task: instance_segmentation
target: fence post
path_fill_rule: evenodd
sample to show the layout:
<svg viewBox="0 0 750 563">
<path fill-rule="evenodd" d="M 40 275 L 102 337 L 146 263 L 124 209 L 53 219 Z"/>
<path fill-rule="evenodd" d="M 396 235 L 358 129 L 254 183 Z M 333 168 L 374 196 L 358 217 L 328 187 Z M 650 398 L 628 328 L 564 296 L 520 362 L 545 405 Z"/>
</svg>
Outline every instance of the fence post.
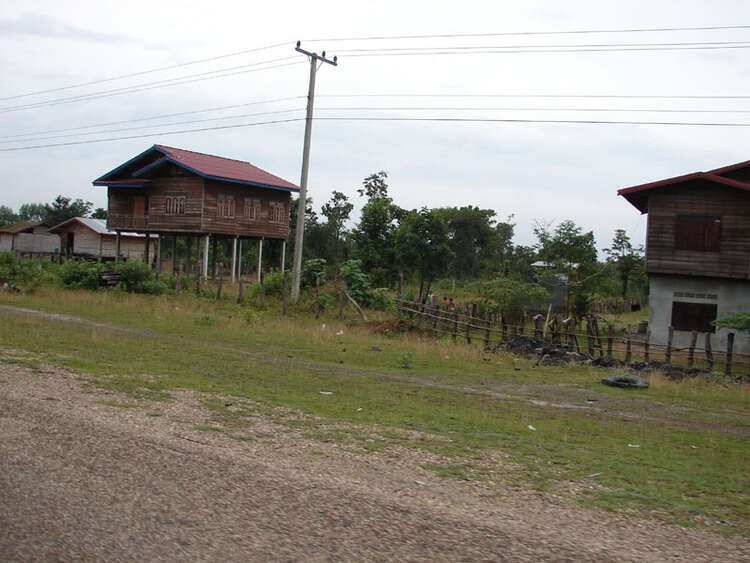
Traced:
<svg viewBox="0 0 750 563">
<path fill-rule="evenodd" d="M 614 326 L 611 324 L 609 324 L 608 329 L 607 350 L 607 354 L 609 357 L 613 357 L 613 350 L 614 330 Z"/>
<path fill-rule="evenodd" d="M 216 299 L 220 301 L 222 293 L 223 273 L 223 264 L 220 263 L 218 266 L 218 276 L 219 276 L 217 292 Z"/>
<path fill-rule="evenodd" d="M 315 286 L 315 319 L 319 318 L 320 309 L 319 294 L 319 287 L 320 277 L 316 275 Z"/>
<path fill-rule="evenodd" d="M 344 302 L 345 282 L 341 281 L 339 288 L 338 302 L 339 308 L 338 315 L 338 319 L 341 320 L 343 319 Z M 398 315 L 400 319 L 401 316 L 401 301 L 399 296 Z M 401 289 L 399 288 L 399 294 Z"/>
<path fill-rule="evenodd" d="M 238 291 L 237 302 L 238 304 L 242 304 L 243 300 L 243 282 L 242 277 L 240 274 L 237 279 L 238 279 Z"/>
<path fill-rule="evenodd" d="M 650 329 L 647 329 L 644 344 L 644 362 L 648 364 L 650 361 Z"/>
<path fill-rule="evenodd" d="M 710 373 L 713 369 L 714 360 L 711 345 L 711 332 L 707 332 L 705 335 L 705 354 L 706 360 L 708 367 Z"/>
<path fill-rule="evenodd" d="M 402 270 L 399 274 L 397 304 L 397 310 L 398 318 L 402 318 L 402 310 L 403 288 L 403 273 Z M 339 301 L 342 303 L 340 307 L 340 318 L 342 318 L 343 302 L 344 301 L 340 301 L 344 298 L 342 296 Z"/>
<path fill-rule="evenodd" d="M 259 289 L 258 293 L 259 301 L 259 309 L 263 311 L 264 305 L 264 275 L 262 269 L 259 272 Z"/>
<path fill-rule="evenodd" d="M 485 311 L 484 326 L 485 324 L 484 337 L 484 349 L 487 349 L 489 347 L 490 333 L 490 313 Z"/>
<path fill-rule="evenodd" d="M 671 364 L 672 347 L 673 337 L 673 332 L 674 330 L 672 326 L 668 326 L 668 336 L 667 345 L 665 353 L 665 364 Z"/>
<path fill-rule="evenodd" d="M 474 317 L 470 315 L 471 311 L 468 305 L 465 310 L 468 314 L 466 315 L 467 317 L 465 328 L 465 336 L 467 344 L 471 344 L 471 330 L 472 324 L 474 320 Z"/>
<path fill-rule="evenodd" d="M 183 264 L 181 263 L 180 262 L 177 278 L 175 282 L 175 289 L 178 294 L 181 290 L 182 280 Z"/>
<path fill-rule="evenodd" d="M 593 357 L 594 353 L 594 347 L 592 326 L 591 317 L 589 316 L 586 320 L 586 331 L 588 351 L 589 355 Z"/>
<path fill-rule="evenodd" d="M 628 366 L 631 362 L 631 354 L 632 350 L 631 339 L 631 325 L 628 325 L 627 330 L 626 347 L 625 362 Z"/>
<path fill-rule="evenodd" d="M 541 339 L 543 334 L 543 329 L 544 317 L 540 314 L 536 314 L 532 319 L 534 323 L 534 339 Z"/>
<path fill-rule="evenodd" d="M 576 327 L 577 323 L 575 315 L 571 315 L 569 318 L 570 321 L 568 329 L 568 345 L 570 346 L 572 337 L 573 347 L 570 349 L 580 354 L 580 345 L 577 338 L 576 331 Z"/>
<path fill-rule="evenodd" d="M 525 315 L 523 312 L 521 315 L 519 329 L 519 335 L 522 336 L 524 335 Z"/>
<path fill-rule="evenodd" d="M 691 333 L 691 337 L 690 342 L 688 353 L 688 367 L 693 367 L 694 365 L 695 352 L 695 348 L 697 340 L 697 331 L 693 330 Z"/>
<path fill-rule="evenodd" d="M 287 303 L 288 295 L 287 297 L 288 277 L 288 272 L 289 271 L 285 270 L 282 277 L 282 314 L 285 315 L 287 314 Z"/>
<path fill-rule="evenodd" d="M 454 307 L 453 316 L 453 323 L 452 342 L 456 342 L 457 338 L 458 324 L 458 309 Z"/>
<path fill-rule="evenodd" d="M 732 373 L 733 349 L 735 333 L 727 333 L 727 347 L 725 363 L 725 374 L 727 377 L 731 377 Z"/>
<path fill-rule="evenodd" d="M 503 341 L 507 340 L 507 326 L 506 322 L 505 315 L 500 314 L 501 332 L 501 337 Z"/>
</svg>

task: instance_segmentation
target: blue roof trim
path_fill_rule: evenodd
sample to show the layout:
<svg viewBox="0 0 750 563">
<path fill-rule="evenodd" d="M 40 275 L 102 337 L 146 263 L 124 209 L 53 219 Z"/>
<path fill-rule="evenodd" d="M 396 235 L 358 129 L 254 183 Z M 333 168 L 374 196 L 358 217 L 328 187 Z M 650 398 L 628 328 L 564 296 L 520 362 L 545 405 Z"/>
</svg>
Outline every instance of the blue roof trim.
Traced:
<svg viewBox="0 0 750 563">
<path fill-rule="evenodd" d="M 164 154 L 164 151 L 160 149 L 155 145 L 153 146 L 118 166 L 114 169 L 104 174 L 95 180 L 93 181 L 95 182 L 104 180 L 107 177 L 119 171 L 150 152 L 150 151 L 155 150 Z"/>
<path fill-rule="evenodd" d="M 154 168 L 163 164 L 167 162 L 174 162 L 174 160 L 167 156 L 165 156 L 138 170 L 131 174 L 132 177 L 136 178 Z"/>
<path fill-rule="evenodd" d="M 147 182 L 140 183 L 118 184 L 111 184 L 105 180 L 106 181 L 96 181 L 92 183 L 95 186 L 117 187 L 134 188 L 141 188 L 150 184 Z"/>
</svg>

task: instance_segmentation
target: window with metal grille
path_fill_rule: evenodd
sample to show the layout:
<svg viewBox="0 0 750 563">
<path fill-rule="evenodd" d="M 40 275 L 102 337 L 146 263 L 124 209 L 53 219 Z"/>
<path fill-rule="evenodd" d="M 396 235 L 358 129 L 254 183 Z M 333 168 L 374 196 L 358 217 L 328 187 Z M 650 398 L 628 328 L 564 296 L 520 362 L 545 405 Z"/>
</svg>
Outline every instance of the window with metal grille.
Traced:
<svg viewBox="0 0 750 563">
<path fill-rule="evenodd" d="M 217 216 L 224 218 L 234 218 L 235 212 L 234 196 L 229 194 L 218 194 L 217 199 Z"/>
<path fill-rule="evenodd" d="M 244 209 L 244 215 L 246 219 L 253 221 L 259 221 L 261 217 L 261 203 L 260 199 L 250 198 L 245 198 Z"/>
<path fill-rule="evenodd" d="M 671 326 L 676 330 L 706 332 L 715 333 L 715 328 L 712 323 L 717 317 L 717 304 L 695 303 L 673 301 L 672 306 Z"/>
<path fill-rule="evenodd" d="M 183 215 L 185 212 L 186 194 L 168 194 L 165 198 L 165 215 Z"/>
<path fill-rule="evenodd" d="M 286 211 L 285 204 L 282 202 L 271 201 L 269 204 L 269 221 L 271 222 L 282 223 L 286 222 Z"/>
<path fill-rule="evenodd" d="M 721 218 L 717 216 L 681 214 L 677 218 L 675 236 L 675 248 L 679 250 L 708 251 L 716 252 L 720 251 Z"/>
</svg>

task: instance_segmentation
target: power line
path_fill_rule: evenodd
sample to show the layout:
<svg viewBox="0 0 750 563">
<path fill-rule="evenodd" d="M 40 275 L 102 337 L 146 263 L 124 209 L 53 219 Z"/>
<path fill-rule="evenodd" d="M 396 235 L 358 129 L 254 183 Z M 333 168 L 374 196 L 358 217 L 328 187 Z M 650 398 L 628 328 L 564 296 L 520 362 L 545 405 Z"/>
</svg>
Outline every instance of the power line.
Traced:
<svg viewBox="0 0 750 563">
<path fill-rule="evenodd" d="M 302 63 L 297 61 L 260 68 L 249 68 L 280 61 L 296 58 L 292 56 L 244 65 L 189 75 L 126 87 L 65 98 L 60 98 L 18 106 L 0 108 L 0 113 L 4 113 L 77 102 L 103 98 L 112 96 L 137 92 L 170 86 L 180 85 L 195 82 L 278 68 Z M 226 70 L 245 69 L 227 73 Z M 220 72 L 225 72 L 224 74 L 216 74 Z"/>
<path fill-rule="evenodd" d="M 336 53 L 381 52 L 408 51 L 425 51 L 453 49 L 460 50 L 485 49 L 523 49 L 546 48 L 597 48 L 640 47 L 714 46 L 733 45 L 747 45 L 750 41 L 705 41 L 703 42 L 670 42 L 648 43 L 605 43 L 583 44 L 532 44 L 510 45 L 474 45 L 411 47 L 364 48 L 348 49 L 339 49 Z"/>
<path fill-rule="evenodd" d="M 729 45 L 682 47 L 657 47 L 593 48 L 555 49 L 526 49 L 504 50 L 477 50 L 473 51 L 457 50 L 419 51 L 385 52 L 374 50 L 372 52 L 354 53 L 349 54 L 348 57 L 384 57 L 417 56 L 456 55 L 501 54 L 555 53 L 582 53 L 605 52 L 652 52 L 710 50 L 729 49 L 743 49 L 750 48 L 750 44 L 745 45 Z"/>
<path fill-rule="evenodd" d="M 38 91 L 19 94 L 4 97 L 0 97 L 0 101 L 55 92 L 114 81 L 122 79 L 135 77 L 157 72 L 179 68 L 246 54 L 266 50 L 283 46 L 289 43 L 283 42 L 256 48 L 244 50 L 186 62 L 142 71 L 80 83 Z"/>
<path fill-rule="evenodd" d="M 655 28 L 636 28 L 602 29 L 563 30 L 503 32 L 473 33 L 437 34 L 376 36 L 354 37 L 340 37 L 317 39 L 310 39 L 304 40 L 309 42 L 336 41 L 365 41 L 388 40 L 410 40 L 421 39 L 485 37 L 514 36 L 582 34 L 664 32 L 693 31 L 734 30 L 750 29 L 750 25 L 730 25 L 728 26 L 669 27 Z"/>
<path fill-rule="evenodd" d="M 5 144 L 19 142 L 34 142 L 59 138 L 74 137 L 78 135 L 97 135 L 159 127 L 169 127 L 177 125 L 182 125 L 222 120 L 255 117 L 266 115 L 275 115 L 303 111 L 305 108 L 297 108 L 293 109 L 278 110 L 220 117 L 190 120 L 168 123 L 162 123 L 156 124 L 105 130 L 74 133 L 27 139 L 16 139 L 0 141 L 0 144 Z"/>
<path fill-rule="evenodd" d="M 272 124 L 280 124 L 304 121 L 304 118 L 294 118 L 290 119 L 278 120 L 239 124 L 180 130 L 176 131 L 166 131 L 119 137 L 114 137 L 99 139 L 92 139 L 80 141 L 73 141 L 62 143 L 57 143 L 6 148 L 0 150 L 0 152 L 8 152 L 34 149 L 98 143 L 113 141 L 152 137 L 156 136 L 208 131 L 238 128 Z"/>
<path fill-rule="evenodd" d="M 376 122 L 380 121 L 397 122 L 432 122 L 455 123 L 476 123 L 543 124 L 624 125 L 686 126 L 711 127 L 750 127 L 750 123 L 702 122 L 637 121 L 633 120 L 569 120 L 525 119 L 515 119 L 428 117 L 318 117 L 314 120 L 325 121 L 359 121 Z M 144 134 L 67 142 L 4 148 L 0 152 L 8 152 L 34 149 L 87 144 L 185 133 L 230 129 L 270 124 L 280 124 L 304 121 L 306 118 L 291 118 L 289 119 L 188 129 L 173 131 L 164 131 Z"/>
<path fill-rule="evenodd" d="M 27 133 L 8 135 L 0 135 L 0 139 L 5 139 L 32 136 L 53 133 L 66 132 L 99 127 L 159 119 L 216 111 L 269 103 L 274 103 L 295 100 L 304 98 L 304 96 L 290 96 L 292 97 L 279 98 L 267 100 L 262 100 L 240 104 L 236 104 L 181 112 L 138 118 L 100 123 L 76 127 L 46 130 Z"/>
<path fill-rule="evenodd" d="M 626 125 L 652 125 L 673 126 L 750 127 L 750 123 L 693 122 L 634 121 L 592 120 L 551 120 L 529 119 L 509 119 L 473 118 L 427 117 L 423 118 L 413 117 L 318 117 L 317 120 L 340 121 L 381 121 L 428 122 L 483 123 L 538 123 L 561 124 L 603 124 Z"/>
<path fill-rule="evenodd" d="M 318 97 L 345 98 L 391 97 L 398 98 L 562 98 L 603 99 L 750 99 L 750 95 L 663 95 L 657 94 L 653 95 L 609 94 L 540 94 L 528 93 L 512 94 L 506 93 L 494 94 L 428 93 L 354 93 L 350 94 L 318 94 Z"/>
</svg>

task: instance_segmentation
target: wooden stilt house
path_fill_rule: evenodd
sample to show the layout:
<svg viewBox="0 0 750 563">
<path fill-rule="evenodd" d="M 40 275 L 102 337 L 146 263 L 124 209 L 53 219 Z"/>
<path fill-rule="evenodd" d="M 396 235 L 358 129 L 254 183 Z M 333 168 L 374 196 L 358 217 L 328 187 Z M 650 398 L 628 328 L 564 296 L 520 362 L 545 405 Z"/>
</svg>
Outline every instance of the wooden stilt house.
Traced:
<svg viewBox="0 0 750 563">
<path fill-rule="evenodd" d="M 238 267 L 238 252 L 244 239 L 257 239 L 259 246 L 259 272 L 263 239 L 282 240 L 282 269 L 285 244 L 289 234 L 289 217 L 291 194 L 300 191 L 297 186 L 246 162 L 160 145 L 155 145 L 96 179 L 93 185 L 108 187 L 108 229 L 116 232 L 127 231 L 151 234 L 192 237 L 200 237 L 201 273 L 205 278 L 208 270 L 209 238 L 232 238 L 232 278 Z"/>
</svg>

